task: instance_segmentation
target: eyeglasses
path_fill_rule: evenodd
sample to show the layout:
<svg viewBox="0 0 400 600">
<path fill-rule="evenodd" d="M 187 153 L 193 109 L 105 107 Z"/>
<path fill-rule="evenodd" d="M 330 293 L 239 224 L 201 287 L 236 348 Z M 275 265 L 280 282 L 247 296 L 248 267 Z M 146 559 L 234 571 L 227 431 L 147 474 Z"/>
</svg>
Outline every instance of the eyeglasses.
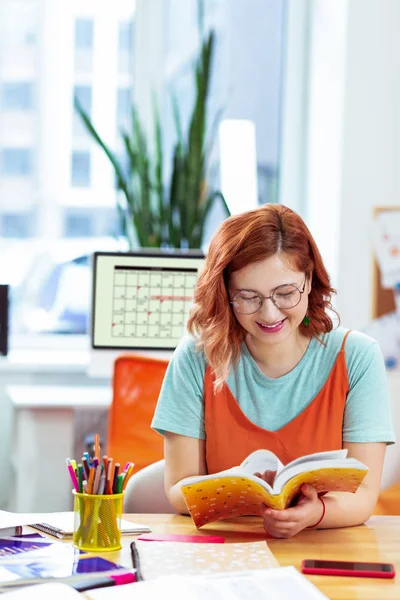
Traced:
<svg viewBox="0 0 400 600">
<path fill-rule="evenodd" d="M 291 309 L 298 305 L 305 290 L 306 278 L 305 279 L 302 289 L 299 289 L 296 285 L 287 284 L 279 286 L 273 290 L 271 295 L 267 297 L 263 297 L 257 292 L 250 290 L 242 290 L 238 292 L 230 303 L 231 303 L 236 312 L 249 315 L 258 312 L 261 308 L 264 301 L 270 299 L 278 309 Z"/>
</svg>

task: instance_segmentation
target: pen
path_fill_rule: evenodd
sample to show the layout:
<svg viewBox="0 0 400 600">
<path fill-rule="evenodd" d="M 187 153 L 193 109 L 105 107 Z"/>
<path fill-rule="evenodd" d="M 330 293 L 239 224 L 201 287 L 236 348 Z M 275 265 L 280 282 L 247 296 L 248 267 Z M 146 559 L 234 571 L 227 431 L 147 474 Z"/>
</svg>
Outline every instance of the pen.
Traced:
<svg viewBox="0 0 400 600">
<path fill-rule="evenodd" d="M 95 441 L 94 448 L 94 458 L 100 459 L 100 438 L 99 434 L 96 433 L 94 437 L 94 443 Z"/>
<path fill-rule="evenodd" d="M 114 472 L 112 486 L 112 493 L 117 493 L 117 485 L 119 473 L 120 465 L 119 463 L 115 463 L 115 467 Z"/>
<path fill-rule="evenodd" d="M 79 492 L 82 493 L 83 491 L 83 465 L 79 463 L 77 468 L 78 470 L 78 480 Z"/>
<path fill-rule="evenodd" d="M 84 468 L 85 474 L 85 478 L 88 479 L 89 475 L 89 470 L 90 468 L 88 463 L 88 459 L 84 456 L 83 455 L 82 462 Z M 88 453 L 83 453 L 86 454 Z"/>
<path fill-rule="evenodd" d="M 91 494 L 93 489 L 94 478 L 95 472 L 95 468 L 91 466 L 90 470 L 87 488 L 89 494 Z"/>
<path fill-rule="evenodd" d="M 78 492 L 79 492 L 79 486 L 77 478 L 74 470 L 72 465 L 71 464 L 67 464 L 67 466 L 70 476 L 72 482 L 75 490 Z"/>
<path fill-rule="evenodd" d="M 106 484 L 105 493 L 108 494 L 112 494 L 113 474 L 114 469 L 113 460 L 114 459 L 110 458 L 108 460 L 108 466 L 106 476 Z"/>
<path fill-rule="evenodd" d="M 129 467 L 124 477 L 123 485 L 122 487 L 122 491 L 124 491 L 130 478 L 133 473 L 134 463 L 131 462 Z"/>
<path fill-rule="evenodd" d="M 97 494 L 100 495 L 104 494 L 105 488 L 106 478 L 104 474 L 102 474 L 100 478 L 99 488 L 98 489 Z"/>
<path fill-rule="evenodd" d="M 100 480 L 101 473 L 101 469 L 99 466 L 95 468 L 95 473 L 93 486 L 92 491 L 93 494 L 97 494 L 98 492 Z"/>
<path fill-rule="evenodd" d="M 118 574 L 101 577 L 87 581 L 73 582 L 69 584 L 80 592 L 86 591 L 92 589 L 97 589 L 105 587 L 109 587 L 117 585 L 122 585 L 135 582 L 136 580 L 135 574 L 131 572 L 127 572 L 129 573 Z"/>
</svg>

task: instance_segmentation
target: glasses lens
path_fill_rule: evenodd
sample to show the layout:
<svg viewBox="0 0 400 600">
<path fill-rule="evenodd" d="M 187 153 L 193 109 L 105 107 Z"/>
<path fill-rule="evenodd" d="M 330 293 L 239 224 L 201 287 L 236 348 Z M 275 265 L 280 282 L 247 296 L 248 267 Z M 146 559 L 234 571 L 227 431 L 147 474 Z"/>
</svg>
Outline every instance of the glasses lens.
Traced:
<svg viewBox="0 0 400 600">
<path fill-rule="evenodd" d="M 254 313 L 258 311 L 261 305 L 261 299 L 258 295 L 252 294 L 253 295 L 238 294 L 233 301 L 233 306 L 236 311 L 243 314 L 250 314 Z"/>
<path fill-rule="evenodd" d="M 286 285 L 276 288 L 273 295 L 273 300 L 276 306 L 280 308 L 286 309 L 295 307 L 299 303 L 301 299 L 301 294 L 299 290 L 295 287 L 291 285 Z"/>
</svg>

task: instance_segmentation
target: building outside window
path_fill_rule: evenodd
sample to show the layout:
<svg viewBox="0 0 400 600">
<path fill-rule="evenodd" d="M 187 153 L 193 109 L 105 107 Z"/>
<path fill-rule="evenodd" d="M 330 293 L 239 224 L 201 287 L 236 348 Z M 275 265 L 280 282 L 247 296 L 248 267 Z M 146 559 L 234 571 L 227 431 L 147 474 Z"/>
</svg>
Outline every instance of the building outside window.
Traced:
<svg viewBox="0 0 400 600">
<path fill-rule="evenodd" d="M 32 149 L 26 148 L 2 148 L 0 151 L 0 172 L 7 177 L 17 177 L 19 176 L 24 177 L 32 175 L 33 171 L 33 153 Z"/>
<path fill-rule="evenodd" d="M 1 96 L 0 105 L 2 110 L 7 111 L 23 111 L 32 110 L 34 107 L 34 86 L 33 82 L 4 82 L 1 87 Z"/>
<path fill-rule="evenodd" d="M 122 149 L 119 128 L 130 130 L 133 98 L 138 105 L 139 114 L 146 120 L 151 112 L 151 93 L 158 89 L 167 174 L 175 133 L 170 102 L 171 94 L 176 93 L 184 124 L 188 118 L 193 100 L 193 63 L 199 48 L 197 0 L 120 0 L 116 3 L 71 1 L 59 2 L 36 0 L 0 0 L 0 265 L 12 254 L 14 271 L 0 267 L 0 282 L 12 284 L 11 347 L 24 335 L 46 334 L 44 344 L 50 343 L 49 333 L 85 333 L 89 305 L 84 303 L 81 314 L 68 310 L 69 297 L 60 299 L 66 287 L 58 286 L 63 270 L 68 271 L 68 280 L 76 274 L 80 281 L 89 282 L 89 256 L 94 250 L 117 249 L 118 217 L 116 210 L 115 176 L 108 162 L 85 131 L 74 110 L 72 100 L 75 94 L 93 119 L 95 126 L 120 156 Z M 214 27 L 217 39 L 210 105 L 210 122 L 222 107 L 224 118 L 249 119 L 255 123 L 257 139 L 257 166 L 260 202 L 276 200 L 269 182 L 278 178 L 280 89 L 285 0 L 204 0 L 204 27 Z M 218 181 L 218 143 L 212 165 Z M 210 235 L 220 220 L 213 215 L 209 225 Z M 56 315 L 54 306 L 64 306 L 65 313 Z"/>
<path fill-rule="evenodd" d="M 92 19 L 87 19 L 77 18 L 75 21 L 75 48 L 81 50 L 93 50 L 94 30 L 94 24 Z"/>
</svg>

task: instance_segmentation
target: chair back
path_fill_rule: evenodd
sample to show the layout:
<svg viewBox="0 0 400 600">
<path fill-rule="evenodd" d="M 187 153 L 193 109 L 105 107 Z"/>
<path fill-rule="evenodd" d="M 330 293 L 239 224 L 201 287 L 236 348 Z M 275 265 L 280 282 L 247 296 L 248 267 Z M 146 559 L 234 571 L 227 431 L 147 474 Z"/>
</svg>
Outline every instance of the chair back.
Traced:
<svg viewBox="0 0 400 600">
<path fill-rule="evenodd" d="M 110 456 L 124 468 L 126 462 L 131 461 L 135 463 L 135 472 L 163 458 L 163 437 L 151 429 L 150 425 L 153 417 L 168 361 L 133 355 L 121 355 L 115 360 L 113 378 L 113 396 L 109 414 L 107 453 Z"/>
<path fill-rule="evenodd" d="M 126 489 L 124 501 L 124 512 L 128 513 L 175 514 L 178 512 L 169 501 L 165 491 L 164 480 L 165 464 L 163 459 L 146 467 L 139 472 L 134 474 L 129 481 Z"/>
</svg>

